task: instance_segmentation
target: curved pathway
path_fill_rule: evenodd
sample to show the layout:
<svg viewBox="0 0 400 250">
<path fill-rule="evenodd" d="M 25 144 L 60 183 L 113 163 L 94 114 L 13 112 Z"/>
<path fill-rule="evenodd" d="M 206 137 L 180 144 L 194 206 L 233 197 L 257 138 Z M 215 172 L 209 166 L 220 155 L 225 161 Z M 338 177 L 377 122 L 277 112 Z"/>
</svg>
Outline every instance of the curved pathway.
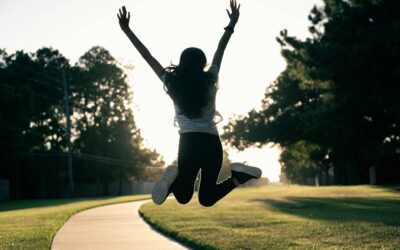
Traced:
<svg viewBox="0 0 400 250">
<path fill-rule="evenodd" d="M 108 205 L 90 209 L 80 212 L 72 216 L 60 229 L 55 236 L 52 243 L 51 250 L 74 250 L 89 249 L 104 250 L 113 249 L 117 250 L 146 249 L 189 249 L 170 239 L 160 234 L 149 226 L 140 216 L 138 212 L 139 206 L 150 201 L 148 199 L 143 201 L 138 201 L 118 204 Z"/>
</svg>

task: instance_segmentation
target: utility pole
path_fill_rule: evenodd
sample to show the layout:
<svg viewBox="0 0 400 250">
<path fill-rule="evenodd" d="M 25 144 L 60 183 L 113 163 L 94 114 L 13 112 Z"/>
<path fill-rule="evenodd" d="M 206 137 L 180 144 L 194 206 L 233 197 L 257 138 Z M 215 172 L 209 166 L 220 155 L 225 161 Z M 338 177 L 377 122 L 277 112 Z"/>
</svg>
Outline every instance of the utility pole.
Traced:
<svg viewBox="0 0 400 250">
<path fill-rule="evenodd" d="M 66 76 L 65 71 L 64 69 L 62 72 L 62 77 L 64 93 L 64 109 L 66 117 L 66 145 L 67 149 L 68 165 L 68 173 L 69 177 L 70 193 L 71 197 L 75 196 L 74 195 L 74 188 L 73 169 L 72 158 L 71 145 L 71 141 L 70 137 L 71 133 L 71 124 L 69 108 L 68 88 L 68 84 L 66 80 Z"/>
</svg>

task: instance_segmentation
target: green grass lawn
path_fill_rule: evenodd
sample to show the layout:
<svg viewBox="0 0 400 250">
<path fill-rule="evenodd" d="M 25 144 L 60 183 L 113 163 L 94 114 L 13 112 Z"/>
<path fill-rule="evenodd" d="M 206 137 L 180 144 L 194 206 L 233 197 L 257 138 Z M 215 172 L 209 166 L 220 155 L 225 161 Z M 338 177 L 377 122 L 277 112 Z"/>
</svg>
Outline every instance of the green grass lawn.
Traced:
<svg viewBox="0 0 400 250">
<path fill-rule="evenodd" d="M 150 198 L 150 195 L 136 195 L 132 196 L 110 197 L 93 198 L 71 199 L 28 200 L 13 201 L 5 202 L 0 202 L 0 249 L 22 249 L 27 250 L 46 249 L 50 249 L 52 240 L 57 231 L 69 217 L 77 212 L 89 208 L 109 204 L 125 202 Z"/>
<path fill-rule="evenodd" d="M 142 206 L 140 210 L 143 217 L 155 227 L 174 238 L 196 249 L 329 249 L 400 249 L 400 189 L 393 187 L 355 186 L 346 187 L 342 186 L 323 187 L 287 186 L 269 186 L 260 188 L 244 188 L 235 190 L 214 206 L 210 208 L 201 207 L 195 196 L 188 205 L 180 205 L 174 200 L 169 200 L 160 207 L 149 203 Z"/>
</svg>

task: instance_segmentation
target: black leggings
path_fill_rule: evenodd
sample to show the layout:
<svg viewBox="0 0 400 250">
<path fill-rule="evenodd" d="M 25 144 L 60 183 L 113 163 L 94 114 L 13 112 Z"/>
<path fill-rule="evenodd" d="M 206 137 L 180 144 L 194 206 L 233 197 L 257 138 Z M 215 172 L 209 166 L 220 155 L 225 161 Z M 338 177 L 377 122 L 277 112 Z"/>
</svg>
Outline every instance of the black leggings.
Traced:
<svg viewBox="0 0 400 250">
<path fill-rule="evenodd" d="M 193 196 L 194 188 L 194 184 L 199 170 L 201 169 L 201 180 L 199 194 L 198 196 L 200 204 L 207 207 L 213 205 L 236 187 L 231 178 L 229 178 L 218 184 L 216 182 L 222 165 L 223 155 L 222 147 L 219 136 L 207 133 L 195 132 L 188 133 L 180 134 L 178 160 L 178 175 L 170 189 L 179 203 L 184 204 L 189 202 Z"/>
</svg>

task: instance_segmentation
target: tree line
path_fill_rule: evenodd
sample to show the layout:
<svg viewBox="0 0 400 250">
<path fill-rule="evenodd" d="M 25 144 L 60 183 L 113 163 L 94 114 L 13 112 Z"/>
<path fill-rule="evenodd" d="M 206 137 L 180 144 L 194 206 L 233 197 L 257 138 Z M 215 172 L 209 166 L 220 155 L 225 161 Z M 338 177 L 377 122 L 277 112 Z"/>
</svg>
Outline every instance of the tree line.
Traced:
<svg viewBox="0 0 400 250">
<path fill-rule="evenodd" d="M 290 181 L 297 183 L 305 183 L 307 178 L 314 177 L 323 174 L 329 177 L 329 171 L 333 171 L 334 177 L 329 183 L 342 184 L 357 184 L 368 183 L 372 180 L 379 184 L 400 183 L 400 2 L 396 0 L 376 0 L 372 1 L 352 0 L 324 0 L 324 5 L 320 7 L 315 6 L 311 11 L 309 17 L 310 24 L 309 29 L 310 37 L 304 40 L 291 36 L 287 30 L 283 30 L 277 40 L 281 47 L 281 53 L 287 63 L 286 68 L 267 89 L 260 110 L 251 110 L 247 115 L 236 117 L 224 128 L 223 138 L 232 146 L 241 149 L 250 146 L 260 146 L 270 143 L 278 144 L 282 149 L 280 157 L 283 172 Z"/>
<path fill-rule="evenodd" d="M 78 62 L 74 65 L 57 50 L 50 48 L 42 48 L 33 53 L 18 51 L 10 55 L 4 50 L 0 50 L 0 148 L 2 157 L 0 159 L 0 177 L 10 180 L 11 198 L 64 197 L 66 186 L 68 195 L 72 195 L 68 165 L 68 152 L 72 159 L 72 176 L 74 183 L 98 183 L 102 188 L 101 195 L 108 195 L 110 182 L 118 182 L 120 194 L 123 183 L 133 176 L 140 178 L 147 165 L 163 165 L 162 159 L 156 151 L 143 146 L 143 139 L 136 125 L 131 107 L 132 101 L 132 92 L 127 82 L 127 76 L 122 67 L 105 48 L 97 46 L 92 48 L 79 58 Z"/>
</svg>

